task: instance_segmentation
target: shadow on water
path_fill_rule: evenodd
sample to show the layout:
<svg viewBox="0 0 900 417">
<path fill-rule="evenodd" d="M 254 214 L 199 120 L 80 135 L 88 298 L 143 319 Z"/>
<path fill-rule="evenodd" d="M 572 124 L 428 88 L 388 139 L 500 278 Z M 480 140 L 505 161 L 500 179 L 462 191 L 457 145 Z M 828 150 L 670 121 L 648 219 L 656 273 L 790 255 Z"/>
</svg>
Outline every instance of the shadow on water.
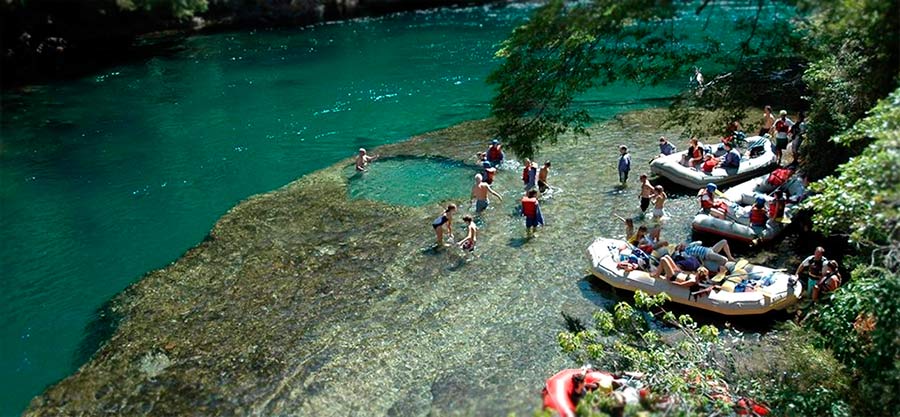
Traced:
<svg viewBox="0 0 900 417">
<path fill-rule="evenodd" d="M 122 317 L 113 311 L 113 300 L 109 300 L 97 309 L 92 320 L 86 325 L 83 339 L 80 342 L 73 356 L 73 362 L 78 366 L 87 362 L 114 333 Z"/>
<path fill-rule="evenodd" d="M 525 245 L 531 239 L 524 237 L 512 237 L 514 238 L 510 238 L 508 242 L 508 246 L 512 248 L 519 248 Z"/>
</svg>

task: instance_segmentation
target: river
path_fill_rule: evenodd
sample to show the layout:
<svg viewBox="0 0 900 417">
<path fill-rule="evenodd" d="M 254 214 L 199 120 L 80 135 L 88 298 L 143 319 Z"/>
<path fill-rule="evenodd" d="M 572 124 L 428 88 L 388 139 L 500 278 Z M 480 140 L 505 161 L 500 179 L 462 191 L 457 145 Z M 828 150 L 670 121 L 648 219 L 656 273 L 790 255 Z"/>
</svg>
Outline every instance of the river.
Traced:
<svg viewBox="0 0 900 417">
<path fill-rule="evenodd" d="M 483 81 L 496 64 L 493 53 L 512 28 L 526 19 L 532 6 L 510 5 L 407 13 L 299 28 L 224 33 L 190 37 L 169 53 L 141 62 L 128 63 L 79 80 L 51 83 L 4 94 L 0 151 L 0 263 L 3 289 L 0 294 L 0 416 L 20 414 L 32 397 L 81 366 L 95 349 L 102 305 L 148 271 L 165 266 L 202 240 L 217 219 L 242 199 L 272 189 L 354 154 L 356 149 L 401 141 L 415 134 L 488 116 L 491 90 Z M 653 106 L 676 93 L 682 81 L 647 89 L 620 84 L 592 93 L 580 102 L 601 119 L 629 110 Z M 583 283 L 557 295 L 550 310 L 571 301 L 583 312 L 604 301 L 604 296 Z M 598 137 L 590 148 L 609 154 L 618 142 L 634 140 L 618 133 Z M 602 199 L 595 208 L 606 215 L 624 204 L 625 196 Z M 494 325 L 456 328 L 458 341 L 484 335 L 482 330 Z M 485 392 L 495 410 L 503 393 L 494 386 Z M 567 263 L 554 270 L 578 281 L 580 274 Z M 556 350 L 552 339 L 534 349 L 551 358 Z M 640 157 L 652 154 L 652 138 L 649 146 L 637 146 Z M 581 175 L 563 168 L 559 178 Z M 503 226 L 512 231 L 519 223 L 509 219 Z M 570 205 L 573 217 L 584 204 Z M 587 235 L 594 226 L 578 223 Z M 572 149 L 586 152 L 584 141 Z M 516 330 L 505 337 L 523 337 Z M 590 182 L 580 184 L 588 194 Z M 423 306 L 436 301 L 422 298 Z M 685 24 L 697 24 L 686 15 Z M 511 240 L 509 252 L 519 244 Z"/>
</svg>

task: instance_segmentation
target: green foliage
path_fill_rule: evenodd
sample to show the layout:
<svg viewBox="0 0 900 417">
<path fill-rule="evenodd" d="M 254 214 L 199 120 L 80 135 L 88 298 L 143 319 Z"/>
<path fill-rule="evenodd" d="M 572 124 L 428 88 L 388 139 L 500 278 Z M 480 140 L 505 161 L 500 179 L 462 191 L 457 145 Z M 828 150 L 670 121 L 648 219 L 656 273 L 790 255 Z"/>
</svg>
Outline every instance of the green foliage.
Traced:
<svg viewBox="0 0 900 417">
<path fill-rule="evenodd" d="M 814 211 L 813 220 L 816 230 L 826 234 L 846 234 L 865 254 L 874 251 L 874 256 L 888 262 L 895 262 L 899 254 L 897 244 L 900 239 L 900 216 L 897 211 L 900 207 L 900 90 L 897 90 L 874 108 L 868 117 L 858 122 L 852 129 L 834 139 L 838 142 L 855 143 L 866 141 L 873 142 L 861 155 L 854 157 L 837 169 L 839 175 L 828 177 L 813 184 L 811 188 L 816 194 L 809 198 L 804 206 Z M 887 267 L 897 270 L 896 264 Z"/>
<path fill-rule="evenodd" d="M 811 327 L 819 332 L 819 338 L 824 346 L 832 350 L 835 356 L 852 370 L 857 381 L 856 394 L 853 398 L 853 409 L 857 415 L 892 415 L 900 405 L 900 393 L 896 389 L 900 384 L 900 275 L 880 267 L 860 266 L 852 272 L 855 280 L 834 293 L 829 304 L 825 305 L 808 319 Z"/>
<path fill-rule="evenodd" d="M 809 99 L 812 105 L 809 113 L 810 125 L 807 144 L 801 150 L 805 169 L 814 178 L 821 178 L 831 173 L 835 166 L 845 161 L 848 157 L 859 153 L 867 143 L 865 136 L 853 136 L 836 143 L 831 138 L 851 127 L 882 98 L 897 87 L 900 68 L 900 2 L 879 0 L 835 1 L 824 2 L 812 0 L 803 0 L 799 6 L 808 17 L 797 24 L 806 31 L 804 54 L 812 61 L 803 78 L 810 90 Z"/>
</svg>

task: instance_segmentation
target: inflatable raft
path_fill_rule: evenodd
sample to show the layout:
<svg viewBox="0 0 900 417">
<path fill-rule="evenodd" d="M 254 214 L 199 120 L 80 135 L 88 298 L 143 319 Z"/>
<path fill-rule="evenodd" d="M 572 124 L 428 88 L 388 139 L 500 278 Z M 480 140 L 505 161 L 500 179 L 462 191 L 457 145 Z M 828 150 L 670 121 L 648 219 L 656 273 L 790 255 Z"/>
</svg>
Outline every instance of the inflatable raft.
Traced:
<svg viewBox="0 0 900 417">
<path fill-rule="evenodd" d="M 750 244 L 766 243 L 781 235 L 789 223 L 789 218 L 800 208 L 793 197 L 803 195 L 805 191 L 801 178 L 793 177 L 779 187 L 769 183 L 769 174 L 765 174 L 728 189 L 724 194 L 724 198 L 732 203 L 725 219 L 720 219 L 704 213 L 697 214 L 692 221 L 692 227 L 694 231 L 717 235 L 732 240 Z M 772 204 L 773 198 L 771 194 L 777 189 L 784 191 L 788 198 L 785 202 L 784 216 L 776 219 L 770 218 L 764 228 L 750 226 L 749 219 L 750 209 L 757 198 L 764 198 L 768 204 Z"/>
<path fill-rule="evenodd" d="M 729 262 L 725 265 L 731 272 L 727 274 L 721 273 L 712 278 L 714 285 L 708 286 L 692 284 L 693 275 L 681 273 L 676 281 L 670 281 L 664 278 L 653 278 L 647 272 L 636 270 L 629 272 L 617 268 L 617 264 L 626 250 L 631 250 L 631 246 L 622 240 L 603 238 L 598 238 L 588 248 L 592 274 L 613 287 L 630 291 L 640 290 L 653 295 L 664 292 L 670 296 L 673 302 L 726 315 L 756 315 L 786 308 L 796 303 L 801 294 L 801 286 L 792 275 L 763 266 L 749 264 L 745 261 Z"/>
<path fill-rule="evenodd" d="M 716 168 L 709 174 L 695 168 L 682 165 L 681 161 L 687 151 L 679 152 L 657 158 L 650 163 L 651 172 L 682 186 L 694 189 L 700 189 L 710 182 L 720 186 L 737 183 L 770 171 L 776 167 L 776 158 L 769 139 L 758 136 L 746 138 L 747 143 L 762 143 L 763 150 L 761 154 L 752 158 L 743 155 L 738 169 L 732 169 Z"/>
<path fill-rule="evenodd" d="M 564 369 L 548 379 L 542 393 L 544 402 L 544 408 L 556 411 L 561 417 L 571 417 L 575 416 L 575 409 L 577 405 L 572 402 L 571 397 L 573 386 L 572 376 L 582 373 L 585 377 L 585 385 L 591 385 L 596 384 L 598 388 L 608 391 L 612 391 L 612 382 L 614 377 L 610 374 L 592 370 L 578 369 Z"/>
</svg>

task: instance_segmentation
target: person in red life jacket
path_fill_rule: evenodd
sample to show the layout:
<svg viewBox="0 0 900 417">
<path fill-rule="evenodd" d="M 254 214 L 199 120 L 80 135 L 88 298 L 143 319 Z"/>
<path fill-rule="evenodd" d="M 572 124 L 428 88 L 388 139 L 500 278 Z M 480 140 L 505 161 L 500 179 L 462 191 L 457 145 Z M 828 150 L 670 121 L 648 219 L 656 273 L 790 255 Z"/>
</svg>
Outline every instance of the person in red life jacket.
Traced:
<svg viewBox="0 0 900 417">
<path fill-rule="evenodd" d="M 787 110 L 781 110 L 779 114 L 779 119 L 774 123 L 775 137 L 775 151 L 778 165 L 782 164 L 781 163 L 783 151 L 787 148 L 789 139 L 788 135 L 794 123 L 787 117 Z"/>
<path fill-rule="evenodd" d="M 711 174 L 714 168 L 718 167 L 719 161 L 711 154 L 706 154 L 703 158 L 703 162 L 701 166 L 702 171 L 707 174 Z"/>
<path fill-rule="evenodd" d="M 541 226 L 545 223 L 540 212 L 540 206 L 537 197 L 538 191 L 533 189 L 527 192 L 526 196 L 521 199 L 522 211 L 525 218 L 525 222 L 527 237 L 534 237 L 537 226 Z"/>
<path fill-rule="evenodd" d="M 494 177 L 497 171 L 497 169 L 492 166 L 490 162 L 485 159 L 482 162 L 483 173 L 484 181 L 489 184 L 493 184 Z"/>
<path fill-rule="evenodd" d="M 749 213 L 749 220 L 751 227 L 758 228 L 765 228 L 769 218 L 765 208 L 765 199 L 761 197 L 758 197 L 755 202 Z"/>
<path fill-rule="evenodd" d="M 682 164 L 688 167 L 697 167 L 703 163 L 704 159 L 704 153 L 703 148 L 699 142 L 696 136 L 691 138 L 689 142 L 689 146 L 686 153 L 682 159 Z"/>
<path fill-rule="evenodd" d="M 717 186 L 713 183 L 709 183 L 705 188 L 700 190 L 699 195 L 701 210 L 704 213 L 723 220 L 728 212 L 728 204 L 724 201 L 717 201 L 716 196 Z"/>
<path fill-rule="evenodd" d="M 493 167 L 497 167 L 501 165 L 503 161 L 504 157 L 501 145 L 499 140 L 495 139 L 491 141 L 491 144 L 486 153 L 487 159 L 492 165 Z"/>
<path fill-rule="evenodd" d="M 785 206 L 786 202 L 783 191 L 779 190 L 776 190 L 773 195 L 774 199 L 769 206 L 769 217 L 773 219 L 779 219 L 784 217 Z"/>
<path fill-rule="evenodd" d="M 522 176 L 523 185 L 527 186 L 529 181 L 529 172 L 531 168 L 532 164 L 531 160 L 527 158 L 524 160 Z"/>
</svg>

